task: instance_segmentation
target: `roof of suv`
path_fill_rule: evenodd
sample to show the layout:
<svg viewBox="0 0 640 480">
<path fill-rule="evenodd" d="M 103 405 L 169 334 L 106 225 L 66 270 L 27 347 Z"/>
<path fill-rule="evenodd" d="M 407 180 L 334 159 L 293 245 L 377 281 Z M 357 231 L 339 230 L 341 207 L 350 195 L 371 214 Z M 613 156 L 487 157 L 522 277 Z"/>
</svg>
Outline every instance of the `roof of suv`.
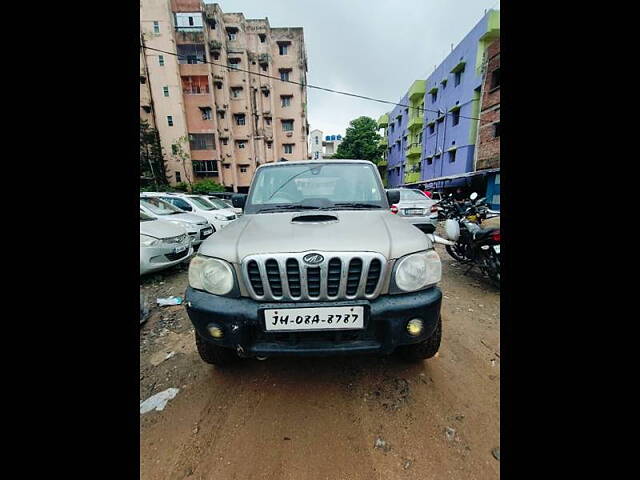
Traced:
<svg viewBox="0 0 640 480">
<path fill-rule="evenodd" d="M 312 164 L 310 165 L 316 164 L 339 163 L 370 164 L 374 165 L 373 162 L 367 160 L 349 159 L 326 159 L 322 160 L 318 159 L 319 160 L 301 160 L 297 161 L 277 162 L 272 162 L 260 165 L 257 169 L 267 168 L 271 168 L 276 167 L 280 165 L 297 165 L 304 164 L 302 165 Z"/>
</svg>

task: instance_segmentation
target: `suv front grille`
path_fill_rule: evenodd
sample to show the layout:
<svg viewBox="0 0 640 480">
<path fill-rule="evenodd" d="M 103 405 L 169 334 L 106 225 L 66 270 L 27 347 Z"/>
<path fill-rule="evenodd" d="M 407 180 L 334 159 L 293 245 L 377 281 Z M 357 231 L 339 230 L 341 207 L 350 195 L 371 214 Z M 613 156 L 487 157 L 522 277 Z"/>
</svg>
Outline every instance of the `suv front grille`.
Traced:
<svg viewBox="0 0 640 480">
<path fill-rule="evenodd" d="M 245 284 L 253 299 L 266 301 L 340 300 L 344 299 L 375 298 L 379 293 L 387 260 L 381 254 L 370 252 L 311 252 L 321 254 L 324 258 L 319 264 L 307 265 L 302 258 L 310 252 L 292 254 L 264 254 L 247 256 L 242 263 L 242 269 Z"/>
</svg>

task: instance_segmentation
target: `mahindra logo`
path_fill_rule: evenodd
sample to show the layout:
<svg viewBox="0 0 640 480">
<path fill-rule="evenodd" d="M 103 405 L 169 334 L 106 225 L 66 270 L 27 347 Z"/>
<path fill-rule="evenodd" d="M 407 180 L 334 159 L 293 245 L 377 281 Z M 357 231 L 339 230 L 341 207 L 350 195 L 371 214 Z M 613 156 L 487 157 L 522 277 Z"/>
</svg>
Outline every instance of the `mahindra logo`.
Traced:
<svg viewBox="0 0 640 480">
<path fill-rule="evenodd" d="M 315 253 L 310 253 L 312 254 L 308 254 L 303 257 L 303 261 L 308 264 L 315 265 L 319 264 L 319 263 L 323 262 L 324 258 L 322 255 Z"/>
</svg>

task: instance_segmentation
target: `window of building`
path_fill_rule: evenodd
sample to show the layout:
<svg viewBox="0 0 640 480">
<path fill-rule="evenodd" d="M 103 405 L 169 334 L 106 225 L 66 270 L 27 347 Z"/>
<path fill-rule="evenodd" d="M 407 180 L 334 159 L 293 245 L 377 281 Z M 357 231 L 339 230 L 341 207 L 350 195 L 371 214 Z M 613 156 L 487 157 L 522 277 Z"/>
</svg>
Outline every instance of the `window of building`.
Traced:
<svg viewBox="0 0 640 480">
<path fill-rule="evenodd" d="M 240 167 L 240 172 L 243 173 L 247 173 L 247 167 Z"/>
<path fill-rule="evenodd" d="M 203 120 L 211 120 L 212 118 L 212 108 L 207 106 L 203 107 L 199 107 L 199 108 L 201 111 Z"/>
<path fill-rule="evenodd" d="M 175 174 L 176 182 L 180 183 L 181 181 L 181 176 L 180 172 L 175 172 Z"/>
<path fill-rule="evenodd" d="M 462 74 L 464 73 L 464 69 L 463 69 L 456 72 L 455 71 L 454 78 L 454 86 L 458 86 L 461 82 Z"/>
<path fill-rule="evenodd" d="M 261 43 L 265 43 L 266 39 L 266 34 L 259 34 L 259 38 Z"/>
<path fill-rule="evenodd" d="M 421 144 L 422 144 L 423 137 L 423 133 L 422 130 L 419 134 L 418 139 L 418 143 Z"/>
<path fill-rule="evenodd" d="M 215 60 L 219 60 L 220 54 L 220 52 L 216 50 L 214 50 L 212 54 L 213 55 L 213 59 Z"/>
<path fill-rule="evenodd" d="M 433 157 L 429 157 L 428 159 L 427 157 L 427 165 L 431 165 L 433 162 Z"/>
<path fill-rule="evenodd" d="M 268 67 L 268 63 L 260 63 L 261 70 L 264 72 L 266 72 Z"/>
<path fill-rule="evenodd" d="M 492 73 L 491 80 L 490 88 L 492 89 L 497 88 L 500 86 L 500 68 L 496 68 Z"/>
<path fill-rule="evenodd" d="M 188 95 L 205 94 L 209 94 L 209 84 L 208 77 L 204 75 L 198 76 L 182 76 L 181 79 L 183 93 Z"/>
<path fill-rule="evenodd" d="M 271 141 L 267 141 L 266 144 L 268 149 L 271 149 L 272 147 L 272 143 Z"/>
<path fill-rule="evenodd" d="M 497 122 L 493 124 L 494 130 L 494 138 L 499 137 L 500 137 L 500 122 Z"/>
<path fill-rule="evenodd" d="M 284 149 L 284 153 L 287 154 L 292 154 L 293 152 L 293 150 L 294 144 L 285 144 L 283 145 Z"/>
<path fill-rule="evenodd" d="M 180 64 L 201 64 L 206 63 L 206 59 L 205 48 L 203 44 L 180 44 L 176 46 L 177 48 L 178 60 Z"/>
<path fill-rule="evenodd" d="M 237 37 L 238 29 L 234 27 L 226 27 L 227 35 L 229 41 L 233 41 L 237 39 Z"/>
<path fill-rule="evenodd" d="M 195 173 L 199 175 L 208 176 L 218 176 L 218 166 L 216 160 L 202 160 L 198 161 L 194 160 L 192 162 Z"/>
<path fill-rule="evenodd" d="M 282 120 L 282 130 L 286 132 L 289 131 L 293 131 L 294 127 L 294 120 Z"/>
<path fill-rule="evenodd" d="M 429 134 L 433 134 L 435 131 L 435 123 L 431 123 L 429 126 Z"/>
<path fill-rule="evenodd" d="M 283 107 L 287 107 L 291 105 L 291 101 L 292 97 L 291 95 L 282 95 L 281 98 L 281 106 Z"/>
<path fill-rule="evenodd" d="M 239 65 L 241 62 L 241 58 L 229 58 L 228 60 L 229 66 L 231 69 L 235 69 L 237 70 Z"/>
<path fill-rule="evenodd" d="M 222 145 L 228 145 L 228 138 L 224 137 L 226 138 L 220 138 L 220 139 L 222 143 Z"/>
<path fill-rule="evenodd" d="M 265 98 L 269 97 L 270 92 L 268 88 L 264 88 L 263 87 L 262 92 Z"/>
<path fill-rule="evenodd" d="M 270 126 L 271 125 L 271 121 L 273 119 L 269 116 L 265 116 L 264 119 L 267 126 Z"/>
<path fill-rule="evenodd" d="M 458 125 L 460 117 L 460 109 L 458 109 L 452 112 L 452 125 L 454 126 Z"/>
<path fill-rule="evenodd" d="M 164 66 L 165 62 L 164 64 L 164 57 L 163 55 L 159 55 L 158 58 L 159 62 L 159 66 Z"/>
<path fill-rule="evenodd" d="M 225 111 L 223 110 L 218 110 L 217 113 L 218 118 L 220 119 L 224 119 L 225 117 Z"/>
<path fill-rule="evenodd" d="M 236 125 L 241 126 L 245 125 L 245 114 L 234 114 L 234 117 Z"/>
<path fill-rule="evenodd" d="M 221 90 L 223 86 L 223 83 L 220 81 L 216 81 L 218 82 L 215 82 L 216 89 L 217 89 Z"/>
<path fill-rule="evenodd" d="M 437 92 L 435 89 L 431 94 L 431 99 L 432 103 L 435 103 L 437 100 Z"/>
<path fill-rule="evenodd" d="M 279 55 L 288 55 L 288 49 L 290 45 L 290 42 L 278 42 L 279 50 Z"/>
<path fill-rule="evenodd" d="M 229 169 L 230 167 L 230 165 L 229 164 L 225 164 L 224 167 L 225 169 Z"/>
<path fill-rule="evenodd" d="M 315 136 L 315 144 L 318 145 L 319 143 L 319 137 L 317 136 Z"/>
<path fill-rule="evenodd" d="M 448 157 L 449 163 L 453 163 L 455 162 L 456 154 L 456 150 L 453 150 L 448 152 Z"/>
<path fill-rule="evenodd" d="M 238 140 L 236 141 L 236 145 L 239 149 L 243 149 L 246 148 L 246 144 L 247 142 L 243 140 Z"/>
<path fill-rule="evenodd" d="M 160 33 L 159 21 L 153 21 L 153 32 L 156 34 Z"/>
<path fill-rule="evenodd" d="M 163 86 L 163 94 L 165 97 L 169 97 L 169 87 L 167 86 Z"/>
<path fill-rule="evenodd" d="M 173 144 L 171 146 L 172 153 L 173 155 L 177 155 L 178 151 L 178 149 L 177 145 Z"/>
<path fill-rule="evenodd" d="M 232 98 L 241 98 L 241 96 L 243 88 L 241 87 L 231 87 L 231 94 Z"/>
<path fill-rule="evenodd" d="M 173 126 L 173 117 L 171 116 L 167 116 L 167 120 L 168 126 Z"/>
<path fill-rule="evenodd" d="M 281 69 L 279 70 L 280 74 L 280 79 L 284 81 L 289 81 L 290 79 L 290 77 L 291 69 Z"/>
<path fill-rule="evenodd" d="M 191 134 L 190 132 L 189 136 L 190 150 L 215 150 L 215 139 L 214 134 Z"/>
</svg>

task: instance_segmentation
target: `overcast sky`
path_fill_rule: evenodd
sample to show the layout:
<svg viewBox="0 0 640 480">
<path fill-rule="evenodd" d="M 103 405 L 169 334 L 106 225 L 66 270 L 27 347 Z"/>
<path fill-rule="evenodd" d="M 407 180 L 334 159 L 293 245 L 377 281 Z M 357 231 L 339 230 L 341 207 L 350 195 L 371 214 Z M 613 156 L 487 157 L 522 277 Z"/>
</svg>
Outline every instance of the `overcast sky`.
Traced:
<svg viewBox="0 0 640 480">
<path fill-rule="evenodd" d="M 205 0 L 205 3 L 219 3 L 224 13 L 243 12 L 246 18 L 263 18 L 268 17 L 271 27 L 303 27 L 308 60 L 308 83 L 334 89 L 397 102 L 415 79 L 425 79 L 451 50 L 451 44 L 456 45 L 482 17 L 485 9 L 500 8 L 499 0 L 325 0 L 318 2 L 303 0 L 221 0 L 217 2 Z M 308 118 L 310 130 L 319 129 L 326 134 L 344 134 L 350 121 L 364 114 L 376 119 L 393 106 L 321 91 L 308 88 Z"/>
</svg>

